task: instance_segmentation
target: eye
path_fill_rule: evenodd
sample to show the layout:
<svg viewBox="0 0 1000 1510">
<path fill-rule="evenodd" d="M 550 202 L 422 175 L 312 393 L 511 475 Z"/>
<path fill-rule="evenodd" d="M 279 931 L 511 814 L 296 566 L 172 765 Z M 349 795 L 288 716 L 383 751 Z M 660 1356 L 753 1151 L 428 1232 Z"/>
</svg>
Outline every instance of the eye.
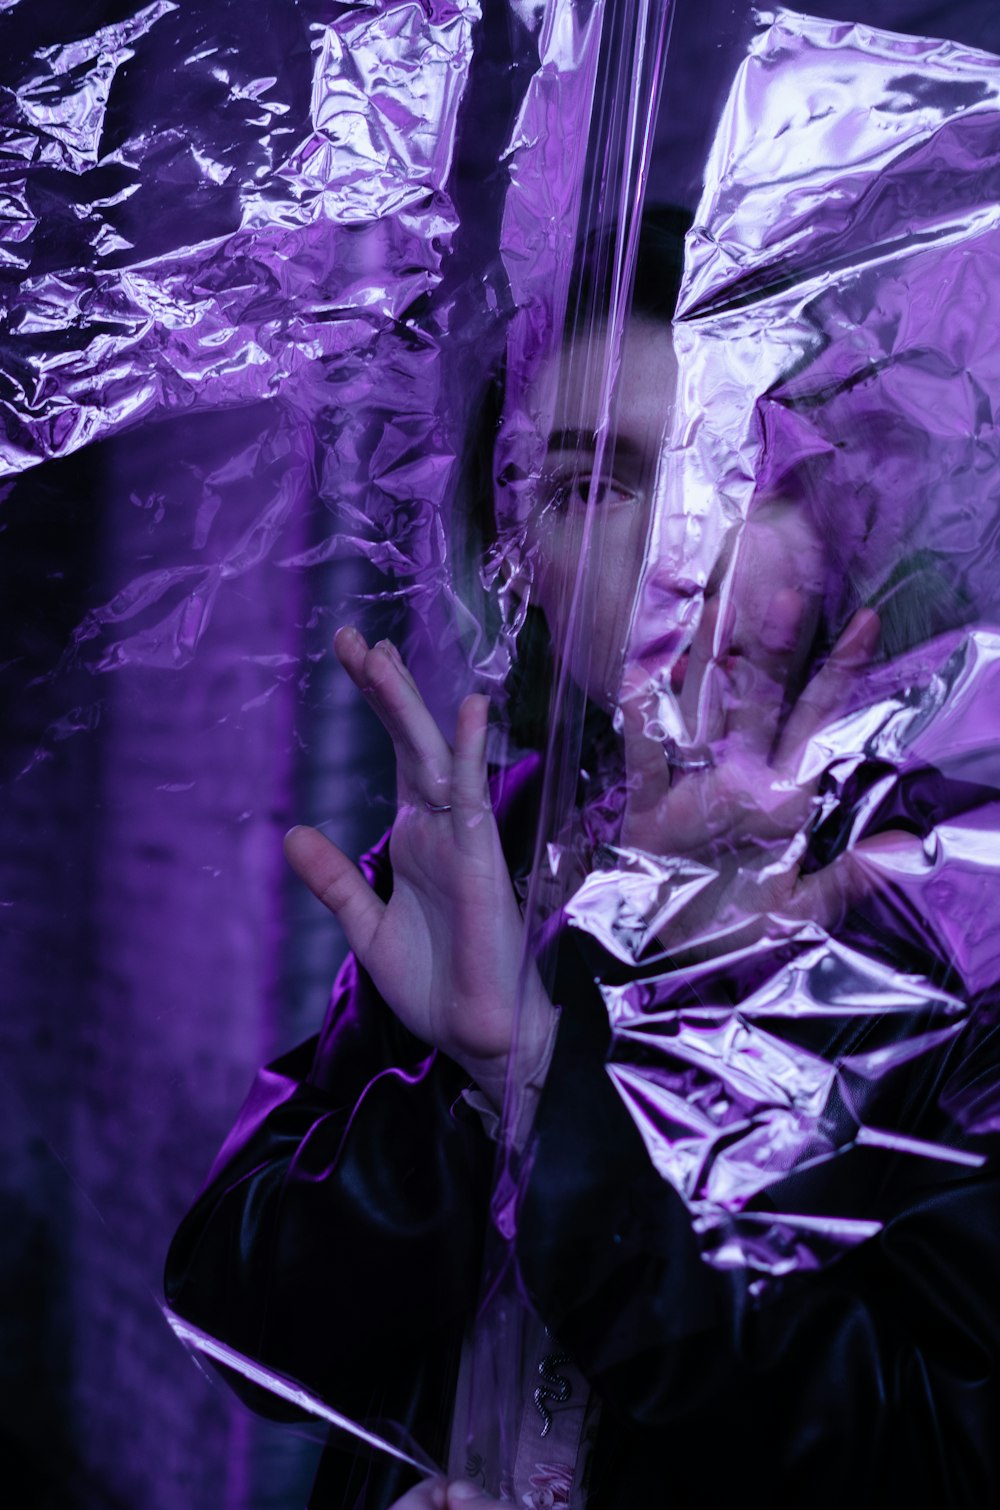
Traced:
<svg viewBox="0 0 1000 1510">
<path fill-rule="evenodd" d="M 547 503 L 558 512 L 584 511 L 590 506 L 605 510 L 635 503 L 640 498 L 636 491 L 613 476 L 576 473 L 559 477 L 551 477 L 542 480 L 546 483 L 545 499 Z"/>
</svg>

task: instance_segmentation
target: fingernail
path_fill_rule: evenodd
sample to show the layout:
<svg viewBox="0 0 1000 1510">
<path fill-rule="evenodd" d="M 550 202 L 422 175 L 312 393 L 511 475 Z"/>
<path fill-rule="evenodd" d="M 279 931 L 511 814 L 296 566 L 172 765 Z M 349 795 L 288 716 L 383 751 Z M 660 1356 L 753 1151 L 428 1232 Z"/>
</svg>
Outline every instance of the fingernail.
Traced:
<svg viewBox="0 0 1000 1510">
<path fill-rule="evenodd" d="M 870 655 L 876 648 L 881 629 L 880 619 L 877 613 L 867 608 L 862 608 L 854 615 L 845 632 L 842 644 L 843 653 L 848 655 L 861 653 Z"/>
<path fill-rule="evenodd" d="M 858 631 L 867 638 L 877 638 L 881 629 L 881 622 L 877 612 L 866 607 L 859 610 L 860 623 Z"/>
<path fill-rule="evenodd" d="M 448 1498 L 450 1503 L 465 1503 L 479 1497 L 481 1492 L 478 1486 L 467 1480 L 453 1481 L 448 1487 Z"/>
</svg>

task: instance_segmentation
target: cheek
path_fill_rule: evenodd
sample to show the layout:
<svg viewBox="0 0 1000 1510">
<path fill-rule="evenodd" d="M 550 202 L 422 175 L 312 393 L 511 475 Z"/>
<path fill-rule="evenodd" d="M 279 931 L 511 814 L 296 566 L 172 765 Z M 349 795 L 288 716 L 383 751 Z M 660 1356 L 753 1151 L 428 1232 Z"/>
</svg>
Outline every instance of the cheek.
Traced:
<svg viewBox="0 0 1000 1510">
<path fill-rule="evenodd" d="M 825 555 L 819 535 L 802 512 L 790 509 L 778 518 L 748 529 L 736 572 L 736 581 L 746 600 L 754 599 L 767 604 L 777 590 L 793 587 L 811 600 L 823 589 Z"/>
<path fill-rule="evenodd" d="M 589 629 L 606 640 L 609 633 L 617 632 L 623 643 L 637 585 L 641 575 L 645 524 L 638 510 L 611 510 L 592 531 L 585 550 L 583 518 L 555 518 L 538 535 L 536 561 L 536 600 L 545 611 L 553 630 L 564 621 L 581 575 Z"/>
<path fill-rule="evenodd" d="M 554 515 L 543 522 L 532 542 L 535 565 L 535 599 L 545 611 L 553 631 L 567 613 L 581 567 L 583 544 L 583 531 L 579 524 Z"/>
</svg>

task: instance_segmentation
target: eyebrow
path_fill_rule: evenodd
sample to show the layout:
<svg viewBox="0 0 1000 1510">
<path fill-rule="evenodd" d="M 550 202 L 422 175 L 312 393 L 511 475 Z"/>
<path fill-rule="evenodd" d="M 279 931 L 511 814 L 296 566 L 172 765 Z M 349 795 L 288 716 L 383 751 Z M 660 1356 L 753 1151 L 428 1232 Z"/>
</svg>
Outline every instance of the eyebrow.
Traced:
<svg viewBox="0 0 1000 1510">
<path fill-rule="evenodd" d="M 551 432 L 547 444 L 547 454 L 562 452 L 592 454 L 596 452 L 598 439 L 597 432 L 571 428 L 565 428 Z M 642 453 L 642 447 L 627 436 L 617 435 L 609 438 L 606 448 L 606 455 L 616 459 L 630 459 L 640 457 Z"/>
</svg>

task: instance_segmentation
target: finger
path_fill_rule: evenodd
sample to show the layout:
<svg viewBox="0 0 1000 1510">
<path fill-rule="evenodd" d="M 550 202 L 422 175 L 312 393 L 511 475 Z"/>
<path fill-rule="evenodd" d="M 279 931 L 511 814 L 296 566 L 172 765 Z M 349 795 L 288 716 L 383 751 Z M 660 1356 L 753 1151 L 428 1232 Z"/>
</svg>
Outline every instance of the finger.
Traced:
<svg viewBox="0 0 1000 1510">
<path fill-rule="evenodd" d="M 401 794 L 405 800 L 422 801 L 434 807 L 450 803 L 451 751 L 394 646 L 385 641 L 370 649 L 358 631 L 348 627 L 339 630 L 334 642 L 338 658 L 379 717 L 392 740 L 396 754 Z"/>
<path fill-rule="evenodd" d="M 359 687 L 363 685 L 363 664 L 369 648 L 363 635 L 354 626 L 341 626 L 334 635 L 333 646 L 340 663 Z"/>
<path fill-rule="evenodd" d="M 900 830 L 888 830 L 858 841 L 850 852 L 855 858 L 855 865 L 864 883 L 862 895 L 887 889 L 894 880 L 912 881 L 915 876 L 926 875 L 929 863 L 923 839 L 912 832 Z"/>
<path fill-rule="evenodd" d="M 684 721 L 692 740 L 698 743 L 710 743 L 721 734 L 722 704 L 717 668 L 717 642 L 721 609 L 720 598 L 714 596 L 705 598 L 698 626 L 690 649 L 679 700 Z"/>
<path fill-rule="evenodd" d="M 417 695 L 420 696 L 418 685 L 395 644 L 390 639 L 384 639 L 377 643 L 393 660 L 403 678 Z"/>
<path fill-rule="evenodd" d="M 456 1480 L 447 1485 L 447 1510 L 489 1510 L 500 1502 L 484 1492 L 479 1487 L 468 1480 Z"/>
<path fill-rule="evenodd" d="M 728 677 L 726 731 L 763 755 L 769 755 L 775 740 L 784 705 L 787 686 L 801 655 L 801 639 L 806 607 L 802 594 L 796 588 L 784 587 L 774 593 L 767 602 L 759 622 L 747 621 L 737 626 L 725 665 Z"/>
<path fill-rule="evenodd" d="M 481 695 L 470 695 L 460 706 L 457 719 L 451 783 L 451 802 L 456 843 L 463 852 L 480 849 L 485 841 L 492 843 L 492 827 L 484 822 L 492 813 L 487 784 L 486 745 L 489 699 Z"/>
<path fill-rule="evenodd" d="M 296 874 L 337 919 L 343 929 L 350 947 L 363 965 L 386 906 L 375 894 L 358 869 L 342 851 L 316 829 L 298 825 L 285 836 L 284 847 L 285 855 Z"/>
<path fill-rule="evenodd" d="M 853 683 L 870 662 L 877 647 L 880 631 L 879 614 L 863 607 L 853 616 L 825 663 L 809 683 L 791 711 L 777 748 L 774 762 L 780 769 L 796 765 L 802 751 L 819 730 L 844 710 Z"/>
<path fill-rule="evenodd" d="M 643 706 L 648 679 L 641 667 L 629 667 L 623 678 L 620 700 L 626 775 L 629 792 L 629 830 L 636 817 L 652 812 L 667 795 L 670 787 L 670 771 L 662 741 L 649 734 Z"/>
<path fill-rule="evenodd" d="M 399 653 L 383 641 L 369 651 L 364 661 L 365 693 L 393 740 L 401 793 L 408 800 L 421 800 L 432 807 L 450 803 L 452 752 L 412 679 L 401 672 Z"/>
<path fill-rule="evenodd" d="M 836 931 L 849 912 L 868 896 L 887 889 L 896 877 L 909 877 L 914 870 L 927 869 L 921 840 L 913 833 L 891 830 L 860 841 L 823 869 L 801 878 L 791 902 L 781 909 L 785 915 L 804 921 L 813 921 L 828 932 Z"/>
<path fill-rule="evenodd" d="M 871 887 L 863 866 L 859 864 L 853 851 L 846 851 L 820 870 L 800 878 L 793 895 L 775 910 L 782 916 L 800 922 L 811 922 L 829 933 L 837 931 L 850 910 L 860 901 Z"/>
<path fill-rule="evenodd" d="M 447 1486 L 445 1480 L 436 1477 L 424 1481 L 410 1490 L 391 1506 L 389 1510 L 447 1510 Z"/>
</svg>

